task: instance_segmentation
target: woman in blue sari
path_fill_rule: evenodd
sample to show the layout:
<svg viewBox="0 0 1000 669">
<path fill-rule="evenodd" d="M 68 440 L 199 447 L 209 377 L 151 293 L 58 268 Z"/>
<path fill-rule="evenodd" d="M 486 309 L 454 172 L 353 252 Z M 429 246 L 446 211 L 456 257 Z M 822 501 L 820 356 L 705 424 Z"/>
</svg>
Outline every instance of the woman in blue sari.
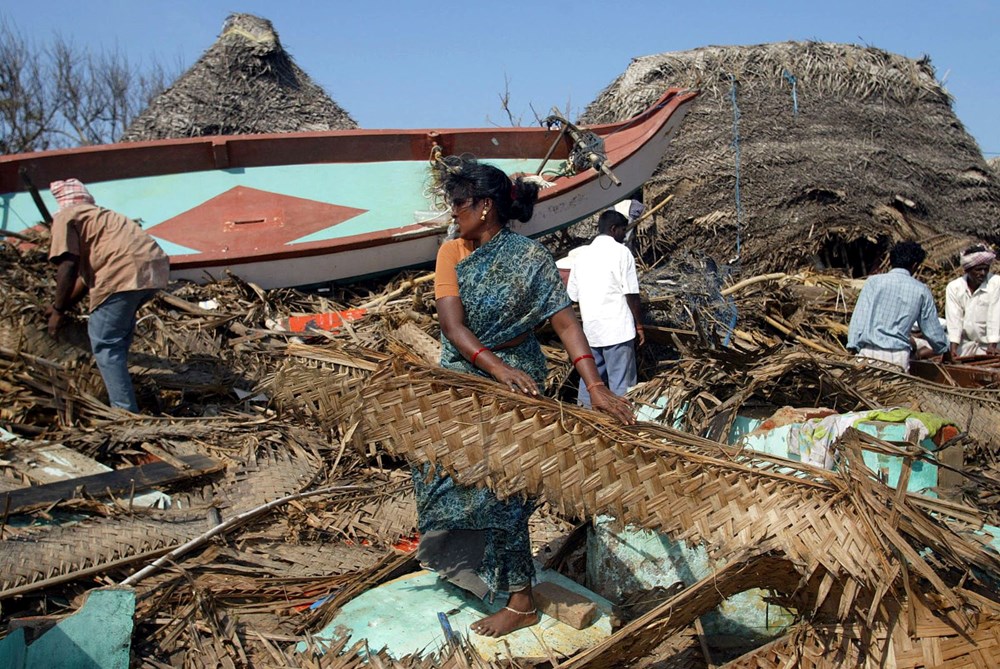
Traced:
<svg viewBox="0 0 1000 669">
<path fill-rule="evenodd" d="M 444 243 L 438 253 L 435 293 L 442 333 L 442 367 L 492 378 L 515 391 L 536 395 L 546 376 L 546 361 L 533 330 L 549 318 L 592 396 L 593 406 L 629 423 L 634 422 L 629 403 L 614 394 L 602 383 L 588 343 L 573 310 L 551 254 L 541 245 L 508 229 L 509 220 L 529 221 L 538 193 L 538 185 L 520 177 L 511 180 L 502 170 L 468 157 L 446 157 L 438 167 L 441 186 L 458 227 L 459 238 Z M 509 593 L 507 604 L 499 611 L 472 624 L 472 631 L 495 638 L 539 621 L 530 586 L 534 573 L 527 522 L 535 502 L 518 498 L 499 500 L 490 489 L 459 486 L 449 476 L 429 476 L 429 466 L 413 469 L 421 538 L 418 554 L 421 563 L 477 596 L 492 600 L 499 591 Z"/>
</svg>

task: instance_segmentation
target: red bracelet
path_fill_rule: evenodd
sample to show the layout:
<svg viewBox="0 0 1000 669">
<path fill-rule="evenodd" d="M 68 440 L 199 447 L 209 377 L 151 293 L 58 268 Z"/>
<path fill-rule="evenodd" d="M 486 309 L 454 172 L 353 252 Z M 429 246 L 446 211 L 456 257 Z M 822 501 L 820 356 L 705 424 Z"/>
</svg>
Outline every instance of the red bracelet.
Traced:
<svg viewBox="0 0 1000 669">
<path fill-rule="evenodd" d="M 572 363 L 574 367 L 575 367 L 578 362 L 584 359 L 588 358 L 592 360 L 594 360 L 594 356 L 593 355 L 588 353 L 589 354 L 584 354 L 574 359 Z"/>
<path fill-rule="evenodd" d="M 475 352 L 471 358 L 470 362 L 473 367 L 475 367 L 476 360 L 479 355 L 483 352 L 489 350 L 484 346 Z"/>
<path fill-rule="evenodd" d="M 589 393 L 593 387 L 600 386 L 605 386 L 605 385 L 602 380 L 597 382 L 592 383 L 594 384 L 586 384 L 586 386 Z"/>
</svg>

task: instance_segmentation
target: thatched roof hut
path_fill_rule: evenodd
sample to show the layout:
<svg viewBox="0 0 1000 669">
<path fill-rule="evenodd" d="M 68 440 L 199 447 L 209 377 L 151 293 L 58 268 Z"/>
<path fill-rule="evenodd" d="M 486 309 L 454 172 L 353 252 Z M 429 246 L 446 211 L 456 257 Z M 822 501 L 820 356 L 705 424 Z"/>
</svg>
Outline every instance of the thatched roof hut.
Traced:
<svg viewBox="0 0 1000 669">
<path fill-rule="evenodd" d="M 743 272 L 787 271 L 807 266 L 849 267 L 860 275 L 880 261 L 889 243 L 898 238 L 926 238 L 940 231 L 1000 241 L 1000 181 L 985 162 L 978 147 L 952 111 L 950 97 L 937 80 L 928 58 L 913 60 L 869 47 L 811 42 L 790 42 L 750 46 L 710 47 L 638 58 L 586 108 L 583 122 L 617 121 L 645 108 L 668 86 L 688 86 L 703 91 L 672 145 L 672 153 L 646 188 L 646 202 L 654 204 L 671 192 L 675 197 L 657 219 L 653 239 L 660 251 L 701 250 L 724 262 L 740 253 Z"/>
<path fill-rule="evenodd" d="M 123 141 L 130 141 L 228 134 L 272 133 L 357 128 L 357 123 L 295 64 L 283 47 L 270 21 L 248 14 L 234 13 L 227 18 L 217 41 L 168 89 L 152 101 L 148 108 L 138 116 L 124 134 Z"/>
</svg>

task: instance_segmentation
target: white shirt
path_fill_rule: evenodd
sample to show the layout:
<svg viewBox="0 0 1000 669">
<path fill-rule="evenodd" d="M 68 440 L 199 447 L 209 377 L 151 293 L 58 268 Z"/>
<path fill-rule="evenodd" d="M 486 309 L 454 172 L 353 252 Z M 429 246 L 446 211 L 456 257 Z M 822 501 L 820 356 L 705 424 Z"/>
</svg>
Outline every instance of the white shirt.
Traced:
<svg viewBox="0 0 1000 669">
<path fill-rule="evenodd" d="M 608 235 L 598 235 L 593 242 L 575 254 L 573 268 L 570 274 L 567 290 L 571 299 L 579 303 L 584 332 L 591 346 L 610 346 L 632 340 L 636 337 L 635 323 L 625 295 L 639 295 L 639 290 L 634 258 L 628 249 Z"/>
<path fill-rule="evenodd" d="M 947 335 L 950 343 L 958 344 L 968 341 L 984 345 L 992 343 L 1000 343 L 1000 276 L 990 273 L 974 292 L 970 291 L 964 275 L 950 282 L 946 289 L 945 312 Z"/>
</svg>

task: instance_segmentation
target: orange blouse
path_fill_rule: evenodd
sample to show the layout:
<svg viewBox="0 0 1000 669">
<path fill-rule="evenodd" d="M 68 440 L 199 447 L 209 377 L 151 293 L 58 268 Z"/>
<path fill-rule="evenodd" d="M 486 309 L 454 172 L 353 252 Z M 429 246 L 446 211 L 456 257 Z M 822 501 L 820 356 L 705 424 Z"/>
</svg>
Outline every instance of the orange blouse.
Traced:
<svg viewBox="0 0 1000 669">
<path fill-rule="evenodd" d="M 439 249 L 436 260 L 435 281 L 435 299 L 451 296 L 460 297 L 456 267 L 459 262 L 471 254 L 474 250 L 472 241 L 460 239 L 446 241 Z"/>
</svg>

